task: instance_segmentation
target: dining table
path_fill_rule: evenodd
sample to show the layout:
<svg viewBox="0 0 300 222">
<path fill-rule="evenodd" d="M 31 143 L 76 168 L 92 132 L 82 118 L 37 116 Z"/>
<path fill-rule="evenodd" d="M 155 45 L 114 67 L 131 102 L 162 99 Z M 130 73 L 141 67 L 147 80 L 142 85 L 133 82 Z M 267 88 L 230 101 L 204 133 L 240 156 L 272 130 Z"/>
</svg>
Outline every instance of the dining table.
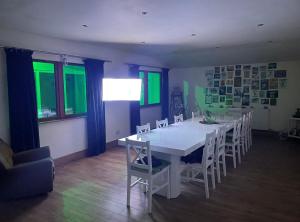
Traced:
<svg viewBox="0 0 300 222">
<path fill-rule="evenodd" d="M 142 134 L 135 134 L 118 140 L 118 144 L 121 146 L 126 146 L 126 138 L 137 141 L 150 141 L 150 146 L 153 157 L 154 156 L 161 159 L 166 160 L 170 163 L 170 184 L 171 198 L 177 198 L 181 192 L 181 175 L 182 165 L 181 158 L 190 154 L 194 151 L 204 146 L 206 138 L 206 134 L 214 131 L 218 132 L 219 127 L 225 126 L 227 131 L 233 130 L 233 121 L 241 117 L 238 115 L 233 115 L 231 116 L 223 116 L 215 117 L 214 123 L 203 123 L 202 118 L 193 118 L 185 120 L 186 121 L 171 124 L 166 127 L 153 129 L 150 132 Z M 166 196 L 166 190 L 158 194 Z"/>
</svg>

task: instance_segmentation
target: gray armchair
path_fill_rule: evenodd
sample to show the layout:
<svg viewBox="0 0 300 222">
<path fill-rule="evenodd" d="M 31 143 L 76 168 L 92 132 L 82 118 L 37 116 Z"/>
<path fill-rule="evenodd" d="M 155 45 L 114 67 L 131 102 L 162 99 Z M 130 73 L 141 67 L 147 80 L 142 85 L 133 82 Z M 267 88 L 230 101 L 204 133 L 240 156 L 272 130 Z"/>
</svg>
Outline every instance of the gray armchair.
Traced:
<svg viewBox="0 0 300 222">
<path fill-rule="evenodd" d="M 9 146 L 5 143 L 0 141 L 0 199 L 13 199 L 32 196 L 50 192 L 53 190 L 54 169 L 54 165 L 53 161 L 50 156 L 50 152 L 49 147 L 43 147 L 15 154 L 12 153 Z"/>
</svg>

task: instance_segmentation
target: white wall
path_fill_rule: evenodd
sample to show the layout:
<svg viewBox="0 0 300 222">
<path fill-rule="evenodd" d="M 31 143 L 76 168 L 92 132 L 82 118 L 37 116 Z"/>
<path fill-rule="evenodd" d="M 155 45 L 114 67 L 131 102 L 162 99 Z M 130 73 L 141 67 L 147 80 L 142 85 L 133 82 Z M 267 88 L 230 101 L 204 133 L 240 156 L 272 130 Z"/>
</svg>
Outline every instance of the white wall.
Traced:
<svg viewBox="0 0 300 222">
<path fill-rule="evenodd" d="M 34 49 L 81 56 L 86 57 L 111 60 L 113 63 L 105 63 L 104 68 L 105 76 L 116 77 L 126 77 L 128 74 L 128 67 L 124 62 L 159 66 L 163 65 L 151 58 L 146 56 L 133 54 L 129 52 L 122 51 L 97 45 L 64 40 L 8 30 L 0 30 L 0 45 Z M 85 118 L 77 118 L 79 119 L 66 120 L 40 124 L 40 139 L 41 145 L 50 145 L 52 156 L 57 158 L 82 150 L 86 149 L 86 123 Z M 106 134 L 107 142 L 126 136 L 130 134 L 129 115 L 129 102 L 106 102 L 105 106 L 106 116 Z M 0 117 L 0 136 L 9 142 L 8 111 L 8 105 L 6 81 L 6 72 L 5 57 L 2 49 L 0 51 Z M 152 111 L 150 107 L 149 110 L 141 110 L 142 121 L 148 122 L 152 122 L 154 117 L 160 116 L 160 109 L 155 107 Z M 48 58 L 57 59 L 57 57 L 38 53 L 33 55 L 36 58 Z"/>
<path fill-rule="evenodd" d="M 279 92 L 279 97 L 277 101 L 277 106 L 269 106 L 269 110 L 263 110 L 263 106 L 259 104 L 253 107 L 254 111 L 254 116 L 255 128 L 260 129 L 268 129 L 278 131 L 286 130 L 288 127 L 288 119 L 296 112 L 296 108 L 300 108 L 300 59 L 295 61 L 277 62 L 277 69 L 287 70 L 288 85 L 286 89 L 281 89 Z M 205 71 L 214 67 L 190 67 L 192 68 L 172 69 L 170 72 L 169 77 L 169 81 L 170 93 L 175 86 L 179 86 L 183 90 L 183 82 L 186 81 L 188 82 L 192 92 L 194 92 L 194 86 L 207 87 L 207 81 L 205 75 Z"/>
</svg>

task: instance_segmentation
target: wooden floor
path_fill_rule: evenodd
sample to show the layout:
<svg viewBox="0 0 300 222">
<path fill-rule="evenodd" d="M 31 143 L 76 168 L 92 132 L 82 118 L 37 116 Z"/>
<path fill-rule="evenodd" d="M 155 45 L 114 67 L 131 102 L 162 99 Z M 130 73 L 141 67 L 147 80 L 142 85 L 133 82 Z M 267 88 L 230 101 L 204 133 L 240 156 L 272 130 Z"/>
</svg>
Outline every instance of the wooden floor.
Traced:
<svg viewBox="0 0 300 222">
<path fill-rule="evenodd" d="M 126 206 L 126 176 L 125 153 L 124 148 L 112 148 L 101 156 L 79 160 L 56 169 L 55 187 L 53 192 L 48 195 L 5 203 L 0 203 L 0 222 L 15 221 L 43 222 L 48 221 L 134 221 L 183 221 L 187 222 L 194 221 L 291 221 L 300 221 L 300 141 L 280 141 L 276 138 L 269 136 L 255 135 L 253 148 L 247 155 L 237 169 L 233 169 L 231 162 L 228 162 L 228 174 L 226 178 L 222 177 L 222 183 L 217 185 L 216 190 L 211 192 L 211 198 L 206 201 L 204 193 L 204 185 L 195 183 L 182 185 L 182 194 L 176 199 L 168 200 L 162 197 L 155 196 L 153 200 L 153 215 L 149 216 L 146 212 L 146 204 L 145 195 L 141 192 L 139 187 L 134 188 L 132 198 L 132 206 L 128 210 Z"/>
</svg>

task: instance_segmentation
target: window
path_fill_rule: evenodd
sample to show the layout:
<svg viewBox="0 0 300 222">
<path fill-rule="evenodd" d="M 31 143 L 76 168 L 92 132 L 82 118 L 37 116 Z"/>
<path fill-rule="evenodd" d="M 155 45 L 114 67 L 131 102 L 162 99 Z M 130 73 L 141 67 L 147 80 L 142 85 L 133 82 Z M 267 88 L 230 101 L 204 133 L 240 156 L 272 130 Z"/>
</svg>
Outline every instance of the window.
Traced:
<svg viewBox="0 0 300 222">
<path fill-rule="evenodd" d="M 159 72 L 149 71 L 140 71 L 139 74 L 139 76 L 142 80 L 141 96 L 140 103 L 141 106 L 153 105 L 157 105 L 160 104 L 160 97 L 161 77 L 161 73 Z"/>
<path fill-rule="evenodd" d="M 83 115 L 87 112 L 86 95 L 86 86 L 85 67 L 81 65 L 64 65 L 58 62 L 38 61 L 34 61 L 33 64 L 35 78 L 37 101 L 38 115 L 39 121 L 54 119 L 61 119 L 74 116 Z"/>
</svg>

